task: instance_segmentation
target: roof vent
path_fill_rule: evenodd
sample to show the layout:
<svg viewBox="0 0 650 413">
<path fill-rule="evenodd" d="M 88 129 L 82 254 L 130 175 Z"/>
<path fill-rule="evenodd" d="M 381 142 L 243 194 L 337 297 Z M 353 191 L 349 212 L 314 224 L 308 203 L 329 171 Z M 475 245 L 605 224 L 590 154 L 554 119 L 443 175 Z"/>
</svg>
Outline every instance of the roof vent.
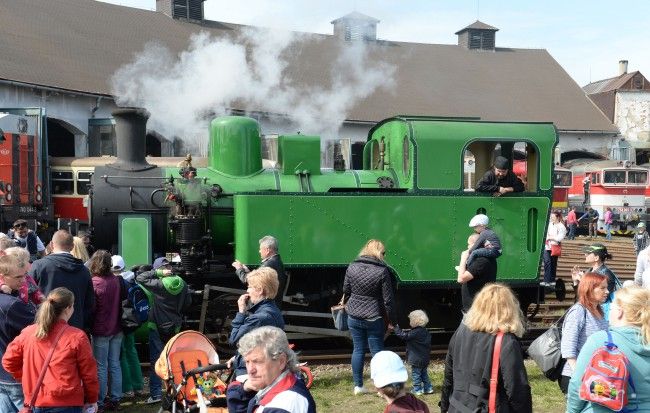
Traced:
<svg viewBox="0 0 650 413">
<path fill-rule="evenodd" d="M 353 41 L 358 40 L 373 41 L 377 40 L 376 29 L 377 25 L 380 21 L 376 19 L 358 12 L 353 12 L 330 22 L 334 25 L 333 32 L 335 36 L 346 41 Z"/>
<path fill-rule="evenodd" d="M 156 0 L 156 11 L 160 12 L 173 18 L 181 18 L 202 21 L 204 16 L 203 3 L 206 0 Z"/>
<path fill-rule="evenodd" d="M 495 34 L 498 29 L 477 20 L 477 21 L 455 33 L 458 37 L 458 45 L 468 49 L 489 50 L 495 50 Z"/>
</svg>

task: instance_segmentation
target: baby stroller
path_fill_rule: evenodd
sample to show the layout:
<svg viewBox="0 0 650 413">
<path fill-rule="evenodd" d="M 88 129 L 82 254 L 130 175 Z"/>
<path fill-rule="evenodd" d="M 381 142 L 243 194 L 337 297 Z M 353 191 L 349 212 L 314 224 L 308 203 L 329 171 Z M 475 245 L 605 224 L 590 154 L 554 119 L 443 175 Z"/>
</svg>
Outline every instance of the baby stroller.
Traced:
<svg viewBox="0 0 650 413">
<path fill-rule="evenodd" d="M 164 381 L 166 390 L 163 396 L 161 411 L 169 411 L 173 413 L 227 413 L 226 402 L 226 385 L 221 377 L 227 372 L 227 366 L 219 363 L 219 358 L 213 343 L 204 335 L 196 331 L 183 331 L 173 337 L 168 341 L 155 365 L 156 374 Z"/>
</svg>

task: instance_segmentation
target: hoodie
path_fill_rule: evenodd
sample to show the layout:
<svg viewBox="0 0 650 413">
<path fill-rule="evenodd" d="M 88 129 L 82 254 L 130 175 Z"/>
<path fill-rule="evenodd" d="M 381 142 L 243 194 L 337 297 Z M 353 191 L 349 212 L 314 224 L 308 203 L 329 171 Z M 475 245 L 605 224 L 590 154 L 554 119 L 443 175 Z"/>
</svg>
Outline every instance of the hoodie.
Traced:
<svg viewBox="0 0 650 413">
<path fill-rule="evenodd" d="M 640 413 L 645 412 L 650 412 L 650 345 L 641 343 L 640 329 L 632 326 L 611 328 L 613 342 L 626 356 L 629 360 L 629 371 L 636 389 L 636 399 L 630 398 L 626 408 Z M 576 413 L 580 412 L 599 413 L 611 412 L 611 410 L 599 405 L 584 401 L 579 399 L 579 390 L 581 383 L 582 375 L 574 374 L 571 379 L 568 390 L 567 399 L 567 413 Z M 586 371 L 592 355 L 595 350 L 604 345 L 607 340 L 607 331 L 600 331 L 591 335 L 583 346 L 577 359 L 575 371 Z"/>
<path fill-rule="evenodd" d="M 74 305 L 74 312 L 68 324 L 86 331 L 90 329 L 92 325 L 94 300 L 94 291 L 89 270 L 84 266 L 82 261 L 76 258 L 69 253 L 63 252 L 51 254 L 35 261 L 28 274 L 34 278 L 42 292 L 47 296 L 54 288 L 64 287 L 73 292 L 75 298 Z"/>
<path fill-rule="evenodd" d="M 384 413 L 429 413 L 429 410 L 427 404 L 410 393 L 407 394 L 394 400 L 391 404 L 388 405 L 384 411 Z"/>
<path fill-rule="evenodd" d="M 152 308 L 149 312 L 149 320 L 155 324 L 159 333 L 165 335 L 172 335 L 179 331 L 182 321 L 182 313 L 187 310 L 191 304 L 191 296 L 187 285 L 181 277 L 174 275 L 159 278 L 156 274 L 156 270 L 152 270 L 140 274 L 136 276 L 136 281 L 149 291 L 153 296 Z"/>
</svg>

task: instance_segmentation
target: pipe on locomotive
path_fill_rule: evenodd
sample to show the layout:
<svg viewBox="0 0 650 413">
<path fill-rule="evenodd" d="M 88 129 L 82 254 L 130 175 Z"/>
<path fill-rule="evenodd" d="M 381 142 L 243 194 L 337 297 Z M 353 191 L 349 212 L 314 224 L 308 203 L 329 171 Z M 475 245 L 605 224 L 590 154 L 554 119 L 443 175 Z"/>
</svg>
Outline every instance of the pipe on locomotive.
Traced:
<svg viewBox="0 0 650 413">
<path fill-rule="evenodd" d="M 145 158 L 146 152 L 146 124 L 150 115 L 148 111 L 142 108 L 123 108 L 112 111 L 112 115 L 115 120 L 115 124 L 117 151 L 117 162 L 107 165 L 113 168 L 125 171 L 141 171 L 155 168 L 155 166 L 148 163 Z"/>
</svg>

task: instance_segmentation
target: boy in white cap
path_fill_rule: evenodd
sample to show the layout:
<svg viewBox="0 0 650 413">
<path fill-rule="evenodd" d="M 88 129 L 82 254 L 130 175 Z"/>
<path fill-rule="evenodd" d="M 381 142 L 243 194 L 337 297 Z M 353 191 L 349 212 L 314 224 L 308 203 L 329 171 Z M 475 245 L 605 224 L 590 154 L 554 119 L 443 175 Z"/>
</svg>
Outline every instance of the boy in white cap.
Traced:
<svg viewBox="0 0 650 413">
<path fill-rule="evenodd" d="M 469 255 L 465 264 L 468 266 L 475 257 L 497 258 L 502 255 L 501 243 L 499 237 L 488 227 L 489 223 L 489 218 L 483 214 L 477 214 L 470 220 L 469 225 L 479 236 L 474 245 L 468 251 Z"/>
<path fill-rule="evenodd" d="M 389 351 L 382 351 L 375 354 L 371 360 L 370 367 L 371 378 L 378 391 L 388 404 L 384 412 L 397 413 L 429 413 L 429 409 L 427 405 L 412 394 L 406 391 L 405 384 L 408 379 L 408 374 L 403 362 L 396 353 Z"/>
</svg>

